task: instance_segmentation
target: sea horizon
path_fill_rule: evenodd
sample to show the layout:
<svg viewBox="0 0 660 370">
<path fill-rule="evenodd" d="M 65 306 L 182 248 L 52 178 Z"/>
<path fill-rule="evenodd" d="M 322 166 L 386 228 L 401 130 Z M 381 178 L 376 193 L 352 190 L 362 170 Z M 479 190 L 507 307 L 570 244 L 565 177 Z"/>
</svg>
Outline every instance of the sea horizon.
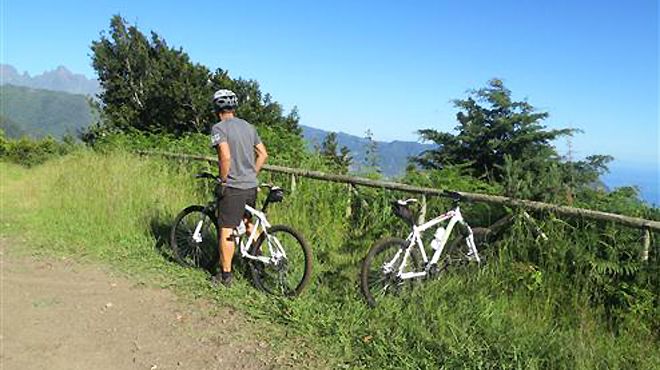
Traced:
<svg viewBox="0 0 660 370">
<path fill-rule="evenodd" d="M 610 191 L 623 186 L 635 186 L 639 191 L 639 195 L 640 199 L 653 206 L 660 207 L 660 169 L 657 163 L 641 163 L 628 161 L 616 160 L 609 165 L 609 172 L 601 176 L 601 179 Z"/>
</svg>

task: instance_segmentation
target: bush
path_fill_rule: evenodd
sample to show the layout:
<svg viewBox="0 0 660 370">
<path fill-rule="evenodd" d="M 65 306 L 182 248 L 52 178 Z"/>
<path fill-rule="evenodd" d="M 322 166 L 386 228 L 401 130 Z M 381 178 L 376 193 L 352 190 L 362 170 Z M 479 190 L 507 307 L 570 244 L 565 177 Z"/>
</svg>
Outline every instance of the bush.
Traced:
<svg viewBox="0 0 660 370">
<path fill-rule="evenodd" d="M 42 139 L 34 139 L 24 136 L 16 140 L 7 138 L 4 131 L 0 129 L 0 158 L 29 167 L 41 164 L 52 158 L 61 156 L 71 152 L 79 147 L 74 138 L 66 135 L 63 141 L 58 141 L 52 137 L 48 136 Z"/>
</svg>

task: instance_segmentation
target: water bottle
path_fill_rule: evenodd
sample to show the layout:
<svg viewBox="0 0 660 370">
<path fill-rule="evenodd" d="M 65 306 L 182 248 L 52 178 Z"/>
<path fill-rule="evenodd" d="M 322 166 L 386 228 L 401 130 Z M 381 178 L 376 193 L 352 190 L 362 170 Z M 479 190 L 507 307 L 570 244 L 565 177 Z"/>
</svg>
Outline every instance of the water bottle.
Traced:
<svg viewBox="0 0 660 370">
<path fill-rule="evenodd" d="M 236 231 L 237 231 L 237 235 L 242 235 L 246 233 L 246 226 L 243 220 L 241 220 L 240 224 L 237 226 Z"/>
<path fill-rule="evenodd" d="M 434 236 L 434 238 L 431 242 L 431 246 L 433 250 L 437 250 L 439 249 L 441 245 L 442 239 L 445 233 L 445 231 L 444 227 L 440 226 L 436 229 Z"/>
</svg>

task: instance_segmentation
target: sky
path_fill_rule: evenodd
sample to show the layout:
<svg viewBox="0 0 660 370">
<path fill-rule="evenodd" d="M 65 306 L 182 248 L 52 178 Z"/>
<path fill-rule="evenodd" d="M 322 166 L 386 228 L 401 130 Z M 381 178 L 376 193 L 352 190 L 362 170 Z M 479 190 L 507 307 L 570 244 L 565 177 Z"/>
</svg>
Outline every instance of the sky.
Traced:
<svg viewBox="0 0 660 370">
<path fill-rule="evenodd" d="M 483 87 L 490 78 L 502 78 L 517 100 L 525 100 L 551 116 L 545 123 L 550 128 L 578 127 L 585 132 L 572 138 L 572 154 L 578 159 L 591 154 L 611 154 L 621 163 L 657 169 L 660 156 L 658 118 L 658 0 L 614 1 L 524 1 L 520 0 L 412 1 L 195 1 L 83 1 L 1 0 L 0 60 L 32 75 L 64 65 L 72 71 L 95 77 L 91 62 L 89 45 L 108 29 L 111 16 L 118 13 L 145 32 L 156 31 L 172 46 L 183 48 L 193 60 L 210 68 L 226 68 L 232 76 L 254 79 L 287 110 L 297 106 L 303 125 L 362 136 L 370 128 L 377 140 L 418 140 L 417 130 L 427 128 L 450 132 L 457 124 L 452 99 L 465 98 L 469 90 Z M 565 139 L 554 143 L 561 154 L 568 152 Z"/>
</svg>

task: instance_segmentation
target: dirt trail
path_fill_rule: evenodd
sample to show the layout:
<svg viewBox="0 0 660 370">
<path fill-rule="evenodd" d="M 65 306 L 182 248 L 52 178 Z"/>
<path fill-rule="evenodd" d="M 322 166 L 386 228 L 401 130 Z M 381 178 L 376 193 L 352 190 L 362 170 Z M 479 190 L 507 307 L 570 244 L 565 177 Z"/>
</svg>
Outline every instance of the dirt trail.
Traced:
<svg viewBox="0 0 660 370">
<path fill-rule="evenodd" d="M 250 337 L 244 318 L 227 308 L 215 315 L 210 315 L 208 305 L 177 302 L 177 298 L 170 291 L 138 286 L 125 279 L 117 278 L 96 266 L 84 265 L 67 260 L 21 257 L 7 252 L 8 242 L 0 239 L 0 368 L 5 369 L 213 369 L 258 369 L 279 367 L 277 359 L 269 353 L 269 345 Z"/>
</svg>

